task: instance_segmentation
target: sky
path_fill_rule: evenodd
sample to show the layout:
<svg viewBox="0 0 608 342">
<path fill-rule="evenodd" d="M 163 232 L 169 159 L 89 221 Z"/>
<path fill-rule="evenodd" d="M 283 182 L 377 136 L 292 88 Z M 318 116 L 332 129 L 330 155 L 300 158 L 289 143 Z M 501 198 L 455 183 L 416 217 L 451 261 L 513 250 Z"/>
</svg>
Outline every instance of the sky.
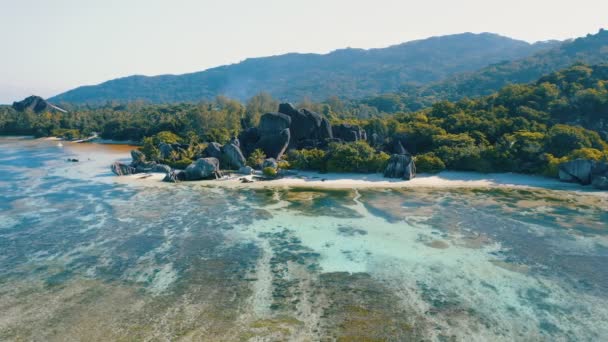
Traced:
<svg viewBox="0 0 608 342">
<path fill-rule="evenodd" d="M 0 41 L 3 47 L 0 51 L 0 103 L 9 103 L 33 94 L 48 97 L 82 85 L 97 84 L 110 79 L 136 74 L 149 75 L 186 73 L 238 62 L 246 58 L 274 55 L 290 52 L 308 52 L 325 53 L 344 47 L 369 48 L 382 47 L 432 36 L 468 32 L 491 32 L 531 42 L 553 39 L 561 40 L 586 35 L 608 27 L 608 0 L 416 0 L 216 0 L 0 0 Z"/>
</svg>

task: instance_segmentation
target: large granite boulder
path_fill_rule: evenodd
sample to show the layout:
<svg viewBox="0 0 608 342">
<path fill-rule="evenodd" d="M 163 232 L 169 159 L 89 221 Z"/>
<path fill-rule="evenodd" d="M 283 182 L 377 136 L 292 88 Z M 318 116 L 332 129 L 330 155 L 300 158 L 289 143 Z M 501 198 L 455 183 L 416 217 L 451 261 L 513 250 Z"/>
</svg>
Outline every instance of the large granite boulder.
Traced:
<svg viewBox="0 0 608 342">
<path fill-rule="evenodd" d="M 232 143 L 228 143 L 222 147 L 222 163 L 226 164 L 221 166 L 225 169 L 230 169 L 237 170 L 244 166 L 246 162 L 245 158 L 239 146 Z"/>
<path fill-rule="evenodd" d="M 352 142 L 360 140 L 367 140 L 366 131 L 359 126 L 347 124 L 341 124 L 332 127 L 333 137 L 338 138 L 346 142 Z"/>
<path fill-rule="evenodd" d="M 203 155 L 208 158 L 215 158 L 219 160 L 222 158 L 222 147 L 219 143 L 215 142 L 209 142 L 203 153 Z"/>
<path fill-rule="evenodd" d="M 158 147 L 160 152 L 160 158 L 163 159 L 170 159 L 174 149 L 172 146 L 172 145 L 162 142 L 161 142 Z"/>
<path fill-rule="evenodd" d="M 238 173 L 246 175 L 250 175 L 254 173 L 254 169 L 250 166 L 242 166 L 238 171 Z"/>
<path fill-rule="evenodd" d="M 408 154 L 393 154 L 390 158 L 387 166 L 384 172 L 384 177 L 391 178 L 401 178 L 406 180 L 410 180 L 416 176 L 416 169 L 413 157 Z"/>
<path fill-rule="evenodd" d="M 163 164 L 156 164 L 147 172 L 156 173 L 170 173 L 171 171 L 171 167 L 167 165 Z"/>
<path fill-rule="evenodd" d="M 194 180 L 198 180 L 221 177 L 220 165 L 220 161 L 216 158 L 201 158 L 196 161 L 188 166 L 184 171 L 184 179 L 189 181 Z"/>
<path fill-rule="evenodd" d="M 595 166 L 595 162 L 591 160 L 583 159 L 578 159 L 563 163 L 558 166 L 558 176 L 560 181 L 567 182 L 572 182 L 579 183 L 583 185 L 591 184 L 592 178 L 592 171 Z"/>
<path fill-rule="evenodd" d="M 290 130 L 291 138 L 290 146 L 296 148 L 302 148 L 301 144 L 303 141 L 318 140 L 324 140 L 332 137 L 331 124 L 330 126 L 329 121 L 317 113 L 305 109 L 297 110 L 291 103 L 283 103 L 279 105 L 279 113 L 287 115 L 291 118 Z"/>
<path fill-rule="evenodd" d="M 260 119 L 260 123 L 258 129 L 262 137 L 269 135 L 274 135 L 279 133 L 284 130 L 289 128 L 291 124 L 291 118 L 287 115 L 279 113 L 267 113 L 262 115 Z"/>
<path fill-rule="evenodd" d="M 38 96 L 30 96 L 21 101 L 14 102 L 12 106 L 16 111 L 21 112 L 28 110 L 38 113 L 49 111 L 53 111 L 66 112 L 66 111 L 58 107 L 51 104 L 42 98 Z"/>
<path fill-rule="evenodd" d="M 144 154 L 141 151 L 137 150 L 131 150 L 130 154 L 131 154 L 132 161 L 131 166 L 135 167 L 146 162 L 146 158 Z"/>
<path fill-rule="evenodd" d="M 165 182 L 171 182 L 176 183 L 180 181 L 185 181 L 186 179 L 186 175 L 184 171 L 173 171 L 166 174 L 162 181 Z"/>
<path fill-rule="evenodd" d="M 136 169 L 134 167 L 118 162 L 114 162 L 111 166 L 110 168 L 112 172 L 118 176 L 130 175 L 136 173 Z"/>
<path fill-rule="evenodd" d="M 238 137 L 240 144 L 241 151 L 243 152 L 244 156 L 248 157 L 252 153 L 256 147 L 256 143 L 259 141 L 260 137 L 259 131 L 256 127 L 252 127 L 241 131 Z"/>
<path fill-rule="evenodd" d="M 326 118 L 322 118 L 320 126 L 317 135 L 318 139 L 332 139 L 333 137 L 332 127 L 330 123 Z"/>
<path fill-rule="evenodd" d="M 287 128 L 277 134 L 273 134 L 263 135 L 257 143 L 255 148 L 259 148 L 264 152 L 267 157 L 272 158 L 279 160 L 286 150 L 289 144 L 290 140 L 290 130 Z"/>
</svg>

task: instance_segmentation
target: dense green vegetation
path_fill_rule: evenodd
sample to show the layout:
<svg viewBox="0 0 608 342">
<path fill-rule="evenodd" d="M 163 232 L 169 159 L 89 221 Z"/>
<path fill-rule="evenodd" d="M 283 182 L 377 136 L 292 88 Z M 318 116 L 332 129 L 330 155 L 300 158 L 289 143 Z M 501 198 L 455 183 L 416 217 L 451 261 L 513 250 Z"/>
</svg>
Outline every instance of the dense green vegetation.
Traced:
<svg viewBox="0 0 608 342">
<path fill-rule="evenodd" d="M 465 97 L 474 97 L 491 94 L 510 84 L 519 84 L 532 82 L 544 75 L 560 70 L 576 63 L 597 64 L 608 62 L 608 31 L 600 30 L 597 34 L 589 35 L 559 44 L 550 49 L 542 50 L 530 56 L 512 60 L 507 58 L 503 61 L 487 66 L 476 71 L 456 74 L 439 81 L 420 86 L 404 84 L 399 91 L 392 93 L 366 99 L 362 102 L 384 111 L 391 108 L 415 111 L 441 100 L 457 101 Z"/>
<path fill-rule="evenodd" d="M 355 98 L 396 91 L 404 84 L 421 85 L 438 81 L 457 73 L 473 71 L 493 63 L 527 57 L 541 50 L 557 45 L 557 42 L 532 44 L 488 33 L 480 34 L 465 33 L 426 39 L 383 48 L 366 50 L 349 48 L 335 51 L 326 55 L 293 53 L 279 56 L 247 59 L 240 63 L 182 75 L 165 75 L 152 77 L 134 76 L 112 80 L 99 85 L 82 87 L 66 92 L 49 100 L 60 105 L 64 102 L 75 103 L 104 104 L 108 101 L 130 102 L 140 100 L 155 103 L 197 102 L 212 99 L 221 94 L 244 102 L 262 90 L 281 100 L 298 101 L 307 98 L 317 101 L 324 100 L 330 94 L 345 98 Z"/>
<path fill-rule="evenodd" d="M 332 143 L 325 149 L 290 151 L 283 166 L 304 169 L 343 172 L 374 172 L 382 169 L 398 142 L 417 157 L 418 172 L 435 172 L 444 169 L 490 172 L 501 171 L 555 175 L 557 163 L 574 158 L 607 159 L 608 145 L 605 140 L 608 135 L 608 64 L 592 66 L 577 64 L 566 69 L 548 75 L 531 84 L 509 85 L 492 95 L 476 99 L 464 99 L 456 102 L 442 101 L 417 112 L 374 111 L 361 114 L 361 103 L 341 101 L 337 97 L 321 103 L 304 102 L 300 105 L 323 114 L 335 124 L 346 123 L 359 125 L 365 129 L 369 140 L 350 143 Z M 259 94 L 245 104 L 223 97 L 197 104 L 149 105 L 138 103 L 93 108 L 85 107 L 68 107 L 68 113 L 54 112 L 34 113 L 29 111 L 17 112 L 9 107 L 0 107 L 0 134 L 17 134 L 82 136 L 98 130 L 103 138 L 142 141 L 147 155 L 158 153 L 154 150 L 160 141 L 186 143 L 191 147 L 164 161 L 173 166 L 185 165 L 205 147 L 200 142 L 211 141 L 226 142 L 241 130 L 256 124 L 262 112 L 276 111 L 277 101 L 267 94 Z M 264 157 L 263 153 L 256 152 L 249 156 L 249 165 L 259 166 Z"/>
</svg>

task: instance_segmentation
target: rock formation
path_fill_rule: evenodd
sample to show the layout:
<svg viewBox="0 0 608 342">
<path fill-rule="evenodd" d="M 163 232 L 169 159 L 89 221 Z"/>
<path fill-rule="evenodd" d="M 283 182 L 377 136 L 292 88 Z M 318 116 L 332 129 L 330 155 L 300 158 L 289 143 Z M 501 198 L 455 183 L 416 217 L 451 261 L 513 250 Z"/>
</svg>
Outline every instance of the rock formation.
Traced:
<svg viewBox="0 0 608 342">
<path fill-rule="evenodd" d="M 239 146 L 239 142 L 237 138 L 235 142 L 234 139 L 232 142 L 228 143 L 222 147 L 222 154 L 221 165 L 223 169 L 231 169 L 235 170 L 239 169 L 245 165 L 246 161 L 244 156 Z"/>
<path fill-rule="evenodd" d="M 200 180 L 212 178 L 216 178 L 221 177 L 220 164 L 218 158 L 201 158 L 196 161 L 188 166 L 184 171 L 184 179 L 189 181 L 194 180 Z"/>
<path fill-rule="evenodd" d="M 591 184 L 595 188 L 603 190 L 608 190 L 608 163 L 584 159 L 578 159 L 563 163 L 558 166 L 558 176 L 561 181 L 578 183 L 583 185 L 587 185 Z"/>
<path fill-rule="evenodd" d="M 390 158 L 387 166 L 384 172 L 384 177 L 391 178 L 401 178 L 407 180 L 413 179 L 416 175 L 416 169 L 414 161 L 412 156 L 408 154 L 393 154 Z"/>
<path fill-rule="evenodd" d="M 341 124 L 332 127 L 333 137 L 341 140 L 347 142 L 352 142 L 360 140 L 367 140 L 367 136 L 365 130 L 360 127 L 356 125 L 345 124 Z"/>
<path fill-rule="evenodd" d="M 66 111 L 58 107 L 51 104 L 42 98 L 38 96 L 30 96 L 21 101 L 14 102 L 12 106 L 16 111 L 22 112 L 28 110 L 38 113 L 46 111 L 53 111 L 66 112 Z"/>
</svg>

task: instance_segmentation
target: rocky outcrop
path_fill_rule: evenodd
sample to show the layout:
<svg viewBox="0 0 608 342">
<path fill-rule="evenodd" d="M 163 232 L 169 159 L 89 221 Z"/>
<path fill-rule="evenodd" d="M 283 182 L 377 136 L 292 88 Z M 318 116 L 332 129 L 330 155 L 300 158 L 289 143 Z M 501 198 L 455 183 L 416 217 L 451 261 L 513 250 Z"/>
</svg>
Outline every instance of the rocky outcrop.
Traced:
<svg viewBox="0 0 608 342">
<path fill-rule="evenodd" d="M 287 128 L 281 131 L 277 134 L 263 134 L 259 141 L 256 144 L 256 148 L 260 149 L 264 152 L 267 157 L 276 159 L 276 160 L 280 159 L 287 149 L 290 141 L 290 130 Z"/>
<path fill-rule="evenodd" d="M 365 130 L 360 127 L 361 126 L 346 124 L 341 124 L 332 127 L 333 137 L 338 138 L 346 142 L 352 142 L 360 140 L 367 140 L 367 136 Z"/>
<path fill-rule="evenodd" d="M 130 152 L 132 160 L 132 164 L 131 165 L 135 167 L 138 165 L 146 162 L 146 158 L 144 154 L 141 151 L 137 150 L 131 150 L 131 152 Z"/>
<path fill-rule="evenodd" d="M 122 176 L 134 174 L 136 173 L 136 169 L 134 167 L 118 162 L 114 162 L 111 166 L 110 168 L 112 172 L 118 176 Z"/>
<path fill-rule="evenodd" d="M 166 174 L 162 181 L 165 182 L 171 182 L 175 183 L 186 180 L 185 173 L 184 171 L 173 171 Z"/>
<path fill-rule="evenodd" d="M 587 185 L 591 184 L 595 188 L 603 190 L 608 190 L 608 164 L 604 162 L 598 162 L 586 159 L 578 159 L 563 163 L 558 166 L 558 176 L 560 181 L 578 183 L 583 185 Z"/>
<path fill-rule="evenodd" d="M 279 113 L 267 113 L 262 115 L 260 119 L 260 123 L 258 129 L 262 138 L 268 135 L 275 135 L 284 130 L 289 128 L 291 124 L 291 118 L 287 115 Z"/>
<path fill-rule="evenodd" d="M 245 165 L 246 161 L 244 156 L 241 150 L 238 145 L 239 143 L 237 139 L 236 142 L 232 142 L 228 143 L 222 147 L 222 165 L 221 165 L 223 169 L 231 169 L 235 170 L 239 169 Z"/>
<path fill-rule="evenodd" d="M 558 166 L 558 175 L 560 180 L 564 182 L 572 182 L 579 183 L 583 185 L 587 185 L 591 183 L 591 172 L 595 165 L 594 161 L 583 159 L 578 159 L 563 163 Z"/>
<path fill-rule="evenodd" d="M 244 156 L 248 157 L 254 150 L 256 145 L 260 138 L 259 130 L 255 127 L 251 127 L 241 132 L 238 137 L 240 144 L 241 151 L 243 152 Z"/>
<path fill-rule="evenodd" d="M 170 159 L 172 154 L 174 150 L 172 146 L 166 143 L 162 142 L 161 142 L 158 147 L 160 154 L 161 159 Z"/>
<path fill-rule="evenodd" d="M 196 161 L 188 166 L 184 171 L 184 180 L 192 181 L 193 180 L 200 180 L 213 178 L 217 178 L 221 177 L 220 164 L 218 158 L 201 158 Z"/>
<path fill-rule="evenodd" d="M 390 158 L 387 166 L 384 172 L 384 177 L 391 178 L 401 178 L 407 180 L 413 179 L 416 175 L 416 169 L 413 157 L 408 154 L 393 154 Z"/>
<path fill-rule="evenodd" d="M 332 132 L 330 122 L 317 113 L 305 109 L 297 110 L 291 103 L 282 103 L 279 107 L 279 112 L 289 116 L 291 119 L 290 131 L 291 135 L 291 139 L 290 146 L 294 148 L 304 148 L 301 144 L 304 141 L 308 141 L 312 140 L 321 141 L 325 139 L 332 138 Z M 306 143 L 310 145 L 310 142 Z"/>
<path fill-rule="evenodd" d="M 53 111 L 66 112 L 66 111 L 58 107 L 51 104 L 42 98 L 38 96 L 30 96 L 21 101 L 14 102 L 12 106 L 16 111 L 23 112 L 27 110 L 30 110 L 36 113 L 39 113 L 47 111 Z"/>
<path fill-rule="evenodd" d="M 203 153 L 203 155 L 208 158 L 215 158 L 219 160 L 222 158 L 222 147 L 219 143 L 215 142 L 209 142 Z"/>
</svg>

